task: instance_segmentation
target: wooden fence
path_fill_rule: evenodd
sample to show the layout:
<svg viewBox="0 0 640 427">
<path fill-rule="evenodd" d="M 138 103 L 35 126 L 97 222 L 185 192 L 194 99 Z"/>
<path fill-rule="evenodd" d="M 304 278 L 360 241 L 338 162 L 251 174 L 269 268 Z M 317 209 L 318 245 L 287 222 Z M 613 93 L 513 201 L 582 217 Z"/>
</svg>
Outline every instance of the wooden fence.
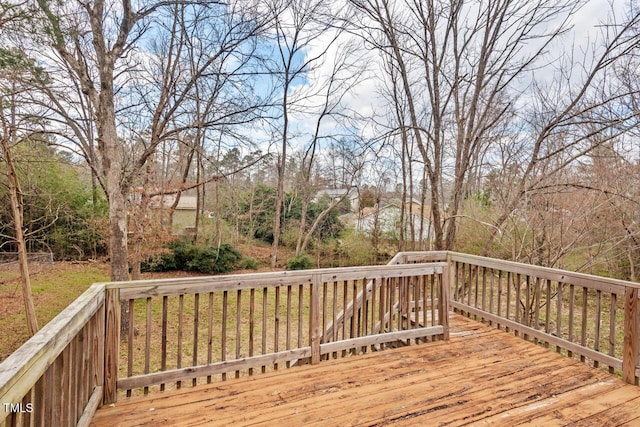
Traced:
<svg viewBox="0 0 640 427">
<path fill-rule="evenodd" d="M 448 338 L 448 307 L 571 357 L 621 373 L 626 382 L 637 384 L 640 313 L 637 283 L 623 281 L 450 252 L 407 252 L 396 255 L 387 266 L 361 267 L 162 280 L 95 284 L 0 365 L 0 426 L 41 425 L 88 425 L 98 405 L 114 402 L 119 393 L 130 395 L 180 387 L 337 358 L 399 345 Z M 123 301 L 128 307 L 129 333 L 120 337 L 120 308 Z"/>
</svg>

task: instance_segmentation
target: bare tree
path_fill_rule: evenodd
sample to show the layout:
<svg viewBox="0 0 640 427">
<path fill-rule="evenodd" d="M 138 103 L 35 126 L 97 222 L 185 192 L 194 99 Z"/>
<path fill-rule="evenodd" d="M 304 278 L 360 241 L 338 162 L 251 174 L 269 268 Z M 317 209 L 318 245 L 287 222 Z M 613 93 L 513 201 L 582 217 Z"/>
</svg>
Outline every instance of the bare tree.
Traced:
<svg viewBox="0 0 640 427">
<path fill-rule="evenodd" d="M 333 25 L 328 3 L 320 0 L 309 1 L 303 0 L 273 0 L 268 6 L 274 20 L 274 38 L 275 50 L 272 71 L 281 92 L 278 104 L 281 116 L 274 128 L 279 138 L 279 145 L 276 169 L 277 173 L 277 193 L 271 261 L 272 268 L 276 266 L 282 223 L 282 214 L 285 192 L 285 180 L 289 146 L 294 138 L 291 122 L 297 108 L 303 107 L 309 95 L 296 90 L 296 86 L 301 84 L 311 71 L 321 65 L 329 49 L 337 39 L 339 32 L 329 31 Z"/>
<path fill-rule="evenodd" d="M 367 39 L 393 66 L 392 71 L 398 75 L 407 114 L 407 122 L 423 161 L 429 185 L 431 216 L 433 220 L 436 248 L 451 248 L 454 242 L 461 203 L 480 178 L 487 156 L 495 146 L 493 141 L 503 136 L 503 130 L 516 126 L 521 117 L 515 112 L 522 107 L 527 80 L 536 84 L 530 73 L 537 67 L 559 64 L 547 55 L 549 48 L 570 28 L 570 20 L 582 3 L 577 1 L 535 0 L 488 1 L 478 4 L 459 0 L 451 2 L 436 0 L 425 1 L 353 0 L 351 4 L 361 12 L 360 31 L 365 31 Z M 629 34 L 629 25 L 609 26 L 610 37 L 589 67 L 586 61 L 582 79 L 579 83 L 574 73 L 565 75 L 572 85 L 556 93 L 569 96 L 561 100 L 554 99 L 553 114 L 545 114 L 545 123 L 536 128 L 534 139 L 523 175 L 529 177 L 543 156 L 550 156 L 577 147 L 575 143 L 563 147 L 557 152 L 544 152 L 543 147 L 551 136 L 560 129 L 574 124 L 574 119 L 589 120 L 597 108 L 615 100 L 618 94 L 611 93 L 604 99 L 596 100 L 592 97 L 603 73 L 619 58 L 633 49 L 638 44 Z M 625 118 L 619 117 L 602 124 L 601 131 Z M 446 195 L 443 186 L 450 181 L 451 193 Z M 494 223 L 497 230 L 508 215 Z M 522 197 L 527 183 L 517 194 Z"/>
<path fill-rule="evenodd" d="M 193 127 L 203 128 L 214 124 L 206 121 L 198 123 L 182 120 L 185 110 L 190 108 L 195 85 L 204 76 L 218 72 L 221 58 L 243 50 L 244 44 L 260 31 L 264 22 L 259 20 L 252 9 L 236 2 L 223 5 L 216 1 L 207 1 L 191 4 L 180 2 L 153 2 L 140 7 L 129 0 L 116 1 L 72 2 L 53 4 L 43 0 L 38 2 L 42 15 L 42 22 L 56 55 L 52 58 L 67 72 L 60 84 L 62 90 L 65 84 L 78 87 L 88 101 L 91 124 L 95 129 L 97 148 L 95 156 L 86 158 L 96 171 L 105 190 L 109 204 L 111 276 L 112 280 L 124 280 L 128 279 L 127 220 L 127 203 L 130 190 L 161 142 Z M 218 26 L 219 42 L 195 68 L 190 68 L 184 60 L 184 49 L 191 30 L 205 24 Z M 144 57 L 139 54 L 144 48 L 148 31 L 153 24 L 156 34 L 169 34 L 168 53 L 156 66 L 161 70 L 159 85 L 152 84 L 154 75 L 144 71 Z M 82 147 L 83 154 L 91 153 L 89 147 Z M 51 93 L 55 97 L 59 92 Z"/>
<path fill-rule="evenodd" d="M 317 100 L 319 105 L 310 105 L 308 110 L 317 110 L 312 132 L 304 148 L 297 185 L 301 187 L 301 215 L 296 246 L 296 255 L 305 251 L 314 232 L 331 210 L 346 199 L 357 175 L 361 169 L 366 153 L 364 148 L 358 153 L 351 153 L 350 157 L 343 156 L 343 172 L 340 186 L 346 190 L 343 196 L 332 200 L 328 207 L 317 215 L 312 224 L 307 224 L 308 206 L 316 191 L 312 181 L 314 170 L 318 165 L 317 159 L 329 145 L 325 141 L 335 141 L 336 144 L 347 145 L 346 140 L 360 139 L 358 135 L 354 135 L 348 130 L 353 128 L 357 115 L 342 102 L 344 97 L 358 84 L 363 75 L 363 67 L 357 64 L 360 59 L 351 45 L 343 44 L 338 46 L 336 52 L 332 52 L 333 60 L 327 59 L 331 66 L 327 70 L 327 76 L 319 76 L 311 90 L 315 93 L 307 98 L 310 104 Z M 305 114 L 306 119 L 311 119 L 312 114 Z M 364 144 L 350 144 L 362 147 Z M 350 162 L 349 159 L 360 160 Z"/>
</svg>

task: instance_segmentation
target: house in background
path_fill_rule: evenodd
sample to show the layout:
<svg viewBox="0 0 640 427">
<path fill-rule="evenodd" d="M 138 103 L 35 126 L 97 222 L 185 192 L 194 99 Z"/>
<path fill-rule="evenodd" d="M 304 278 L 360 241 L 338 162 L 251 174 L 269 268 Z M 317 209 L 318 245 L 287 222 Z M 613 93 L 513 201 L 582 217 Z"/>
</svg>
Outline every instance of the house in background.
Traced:
<svg viewBox="0 0 640 427">
<path fill-rule="evenodd" d="M 399 238 L 400 234 L 402 201 L 398 200 L 394 200 L 387 203 L 381 203 L 377 206 L 365 208 L 358 212 L 353 219 L 356 231 L 370 237 L 377 231 L 383 238 L 395 239 Z M 406 218 L 404 226 L 404 235 L 406 240 L 425 241 L 431 240 L 432 236 L 432 231 L 430 225 L 430 217 L 429 208 L 426 206 L 422 213 L 420 203 L 405 203 L 405 214 Z M 413 240 L 412 235 L 411 224 L 413 224 Z M 421 222 L 422 224 L 422 234 L 421 231 Z"/>
<path fill-rule="evenodd" d="M 357 189 L 353 188 L 349 189 L 343 188 L 338 189 L 325 189 L 318 191 L 314 198 L 311 200 L 314 202 L 319 202 L 322 198 L 327 197 L 330 203 L 331 203 L 344 197 L 344 198 L 349 204 L 349 208 L 351 212 L 357 212 L 359 209 L 359 195 Z"/>
<path fill-rule="evenodd" d="M 196 224 L 197 210 L 197 196 L 188 196 L 182 195 L 179 200 L 172 219 L 172 229 L 175 234 L 182 234 L 194 229 Z M 169 208 L 175 201 L 175 196 L 168 205 Z"/>
<path fill-rule="evenodd" d="M 179 199 L 172 218 L 171 226 L 172 234 L 179 235 L 191 232 L 195 228 L 197 212 L 197 196 L 181 195 Z M 169 194 L 165 195 L 152 197 L 150 205 L 152 209 L 162 215 L 168 215 L 177 198 L 177 194 Z"/>
</svg>

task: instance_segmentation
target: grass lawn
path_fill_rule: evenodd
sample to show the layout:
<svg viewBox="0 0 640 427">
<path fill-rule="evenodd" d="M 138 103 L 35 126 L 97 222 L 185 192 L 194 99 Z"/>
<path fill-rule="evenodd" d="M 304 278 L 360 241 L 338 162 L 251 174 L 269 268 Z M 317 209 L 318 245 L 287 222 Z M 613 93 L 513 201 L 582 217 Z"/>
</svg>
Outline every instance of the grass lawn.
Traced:
<svg viewBox="0 0 640 427">
<path fill-rule="evenodd" d="M 32 275 L 31 281 L 38 322 L 38 326 L 42 327 L 52 319 L 88 288 L 92 283 L 109 281 L 109 268 L 107 264 L 95 262 L 75 263 L 58 262 L 52 267 L 46 268 Z M 4 359 L 23 344 L 29 337 L 27 330 L 21 284 L 19 275 L 0 272 L 0 332 L 0 361 Z"/>
<path fill-rule="evenodd" d="M 94 283 L 110 281 L 109 276 L 109 264 L 101 262 L 57 262 L 53 265 L 31 265 L 31 280 L 33 297 L 40 329 L 45 325 Z M 25 316 L 20 278 L 17 263 L 0 271 L 0 362 L 16 350 L 29 338 Z M 270 254 L 270 247 L 246 246 L 240 246 L 242 253 L 255 259 L 262 265 L 268 265 Z M 184 277 L 199 274 L 177 271 L 162 273 L 144 273 L 142 278 L 146 279 L 170 277 Z M 283 260 L 292 255 L 289 250 L 281 250 L 281 256 Z M 256 272 L 252 270 L 234 271 L 233 273 Z M 270 271 L 268 267 L 262 267 L 260 271 Z"/>
</svg>

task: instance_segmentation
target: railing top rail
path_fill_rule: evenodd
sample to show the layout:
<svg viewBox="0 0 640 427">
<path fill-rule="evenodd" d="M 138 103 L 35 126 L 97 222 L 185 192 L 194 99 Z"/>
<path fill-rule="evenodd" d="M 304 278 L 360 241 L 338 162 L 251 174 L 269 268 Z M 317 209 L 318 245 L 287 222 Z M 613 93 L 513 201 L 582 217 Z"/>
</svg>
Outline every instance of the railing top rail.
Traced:
<svg viewBox="0 0 640 427">
<path fill-rule="evenodd" d="M 133 299 L 154 296 L 188 293 L 194 293 L 264 287 L 274 287 L 282 285 L 312 283 L 315 276 L 323 282 L 349 280 L 360 278 L 372 279 L 377 278 L 402 277 L 418 275 L 440 274 L 447 266 L 446 262 L 403 265 L 390 265 L 320 269 L 307 270 L 241 274 L 218 276 L 206 276 L 194 278 L 164 279 L 105 283 L 106 289 L 120 289 L 121 299 Z"/>
<path fill-rule="evenodd" d="M 405 257 L 415 257 L 426 256 L 431 259 L 435 258 L 437 259 L 441 259 L 445 260 L 451 252 L 442 250 L 438 251 L 407 251 L 399 252 L 396 256 Z"/>
<path fill-rule="evenodd" d="M 105 295 L 103 284 L 94 284 L 32 337 L 0 364 L 0 402 L 15 402 L 20 400 L 45 372 L 50 365 L 58 356 L 103 304 Z"/>
<path fill-rule="evenodd" d="M 635 288 L 640 289 L 640 283 L 569 271 L 565 270 L 522 263 L 454 252 L 449 252 L 450 259 L 454 261 L 469 263 L 485 267 L 506 271 L 539 277 L 545 279 L 597 289 L 617 294 L 624 293 L 625 288 Z"/>
</svg>

